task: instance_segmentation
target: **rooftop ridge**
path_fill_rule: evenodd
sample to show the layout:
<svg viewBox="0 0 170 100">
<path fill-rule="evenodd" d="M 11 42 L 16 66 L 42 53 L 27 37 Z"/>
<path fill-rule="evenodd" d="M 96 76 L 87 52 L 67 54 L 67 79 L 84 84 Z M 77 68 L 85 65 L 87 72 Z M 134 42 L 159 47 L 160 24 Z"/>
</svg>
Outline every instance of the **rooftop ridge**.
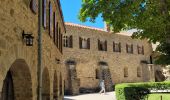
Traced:
<svg viewBox="0 0 170 100">
<path fill-rule="evenodd" d="M 65 25 L 74 26 L 80 27 L 84 28 L 97 30 L 106 32 L 108 31 L 103 30 L 105 29 L 99 28 L 88 26 L 78 24 L 69 22 L 65 22 Z"/>
<path fill-rule="evenodd" d="M 69 22 L 65 22 L 65 25 L 73 26 L 78 27 L 89 29 L 100 31 L 108 33 L 112 33 L 110 32 L 108 32 L 101 28 L 99 28 L 88 26 L 78 24 Z M 127 32 L 123 31 L 118 33 L 113 33 L 119 35 L 131 37 L 129 36 L 133 35 Z"/>
</svg>

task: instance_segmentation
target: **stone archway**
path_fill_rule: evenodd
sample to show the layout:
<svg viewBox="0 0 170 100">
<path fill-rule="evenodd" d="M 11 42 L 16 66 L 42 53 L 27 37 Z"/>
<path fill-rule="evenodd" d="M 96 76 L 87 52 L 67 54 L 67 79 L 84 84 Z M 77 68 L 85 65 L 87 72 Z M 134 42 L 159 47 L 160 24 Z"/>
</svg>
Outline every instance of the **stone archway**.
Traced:
<svg viewBox="0 0 170 100">
<path fill-rule="evenodd" d="M 32 81 L 31 76 L 28 65 L 26 64 L 25 60 L 21 59 L 19 59 L 15 61 L 12 65 L 7 73 L 6 77 L 3 84 L 2 92 L 2 96 L 1 100 L 32 100 L 33 95 L 32 92 Z"/>
<path fill-rule="evenodd" d="M 44 68 L 42 75 L 42 100 L 50 100 L 50 81 L 49 72 L 47 68 Z"/>
<path fill-rule="evenodd" d="M 54 78 L 53 87 L 53 99 L 56 100 L 58 99 L 58 92 L 59 88 L 58 90 L 59 85 L 58 87 L 58 81 L 57 72 L 55 70 L 54 74 Z"/>
</svg>

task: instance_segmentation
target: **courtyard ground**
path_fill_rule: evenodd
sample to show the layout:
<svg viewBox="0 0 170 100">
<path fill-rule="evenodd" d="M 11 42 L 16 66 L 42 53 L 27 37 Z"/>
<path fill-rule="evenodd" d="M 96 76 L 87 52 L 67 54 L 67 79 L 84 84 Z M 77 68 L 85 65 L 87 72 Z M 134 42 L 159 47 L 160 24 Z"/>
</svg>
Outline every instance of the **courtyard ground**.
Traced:
<svg viewBox="0 0 170 100">
<path fill-rule="evenodd" d="M 91 94 L 84 94 L 76 96 L 64 96 L 64 100 L 116 100 L 115 92 L 106 92 L 106 94 L 93 93 Z"/>
</svg>

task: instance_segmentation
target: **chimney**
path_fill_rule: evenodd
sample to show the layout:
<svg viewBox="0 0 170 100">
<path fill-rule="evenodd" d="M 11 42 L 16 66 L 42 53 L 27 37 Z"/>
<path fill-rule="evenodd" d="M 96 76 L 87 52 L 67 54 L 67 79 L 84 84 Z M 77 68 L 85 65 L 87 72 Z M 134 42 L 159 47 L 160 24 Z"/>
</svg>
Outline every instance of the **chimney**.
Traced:
<svg viewBox="0 0 170 100">
<path fill-rule="evenodd" d="M 111 32 L 110 25 L 105 22 L 104 23 L 104 30 L 108 32 Z"/>
</svg>

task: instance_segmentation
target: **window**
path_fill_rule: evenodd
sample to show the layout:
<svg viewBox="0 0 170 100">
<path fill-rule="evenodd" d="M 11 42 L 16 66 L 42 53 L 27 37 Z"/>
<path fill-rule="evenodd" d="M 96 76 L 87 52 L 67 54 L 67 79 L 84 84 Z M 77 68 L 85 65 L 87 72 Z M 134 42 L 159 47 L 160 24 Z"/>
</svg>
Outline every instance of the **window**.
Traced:
<svg viewBox="0 0 170 100">
<path fill-rule="evenodd" d="M 68 47 L 71 48 L 73 47 L 73 43 L 72 36 L 64 36 L 63 41 L 64 39 L 64 47 Z"/>
<path fill-rule="evenodd" d="M 53 31 L 52 30 L 53 26 L 52 28 L 53 22 L 53 18 L 52 20 L 53 15 L 51 14 L 53 14 L 52 9 L 52 4 L 53 3 L 49 2 L 49 34 L 52 38 L 52 33 Z"/>
<path fill-rule="evenodd" d="M 129 45 L 130 44 L 126 44 L 126 49 L 127 53 L 133 53 L 133 44 Z"/>
<path fill-rule="evenodd" d="M 53 31 L 53 39 L 55 44 L 56 38 L 56 13 L 54 11 L 53 16 L 54 20 L 53 21 L 53 28 L 54 26 Z"/>
<path fill-rule="evenodd" d="M 124 69 L 124 77 L 128 77 L 128 68 L 126 66 Z"/>
<path fill-rule="evenodd" d="M 144 56 L 144 47 L 143 46 L 139 46 L 137 45 L 138 54 L 143 54 Z"/>
<path fill-rule="evenodd" d="M 94 70 L 96 71 L 96 79 L 99 79 L 99 69 Z"/>
<path fill-rule="evenodd" d="M 107 51 L 107 41 L 106 40 L 104 41 L 98 40 L 98 50 L 101 51 Z"/>
<path fill-rule="evenodd" d="M 137 67 L 137 77 L 141 77 L 141 68 L 139 67 Z"/>
<path fill-rule="evenodd" d="M 43 27 L 46 28 L 46 23 L 47 25 L 46 18 L 46 0 L 43 0 Z"/>
<path fill-rule="evenodd" d="M 121 52 L 121 43 L 120 42 L 118 43 L 113 42 L 113 51 L 116 52 Z"/>
<path fill-rule="evenodd" d="M 79 37 L 79 45 L 80 49 L 90 49 L 90 38 L 85 38 Z"/>
</svg>

